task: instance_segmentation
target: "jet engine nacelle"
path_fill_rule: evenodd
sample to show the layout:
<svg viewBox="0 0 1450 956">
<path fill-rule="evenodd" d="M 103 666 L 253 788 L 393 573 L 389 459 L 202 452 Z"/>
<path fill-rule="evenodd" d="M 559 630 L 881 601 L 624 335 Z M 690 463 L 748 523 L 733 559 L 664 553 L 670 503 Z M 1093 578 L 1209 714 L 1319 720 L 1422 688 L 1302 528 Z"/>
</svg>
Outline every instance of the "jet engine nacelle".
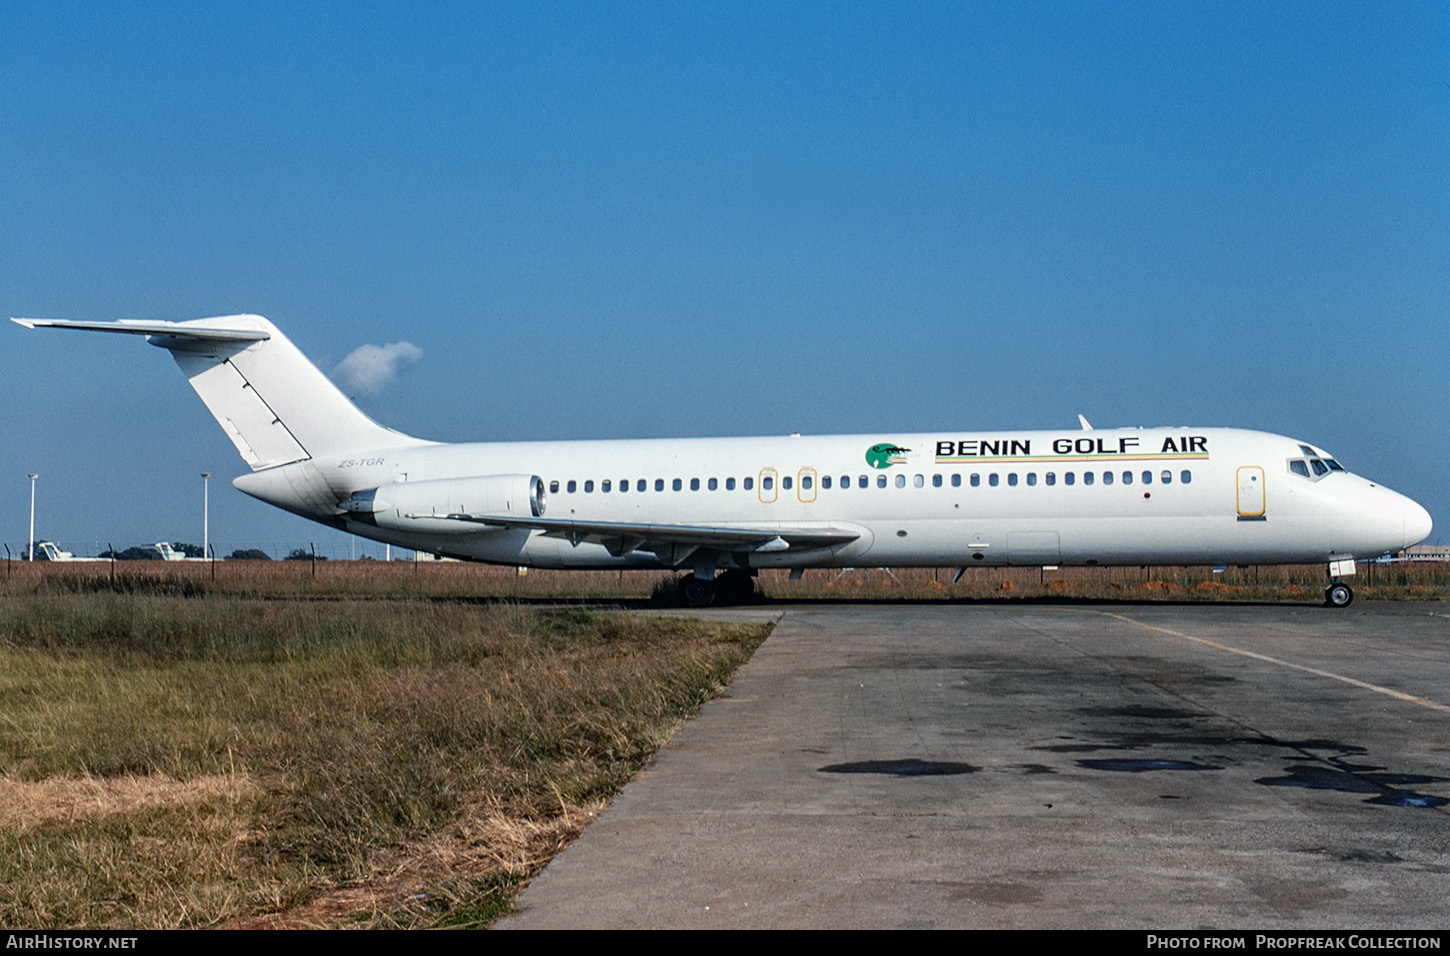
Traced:
<svg viewBox="0 0 1450 956">
<path fill-rule="evenodd" d="M 476 533 L 488 526 L 451 516 L 487 516 L 539 517 L 544 514 L 547 497 L 541 477 L 524 475 L 496 475 L 465 478 L 390 483 L 374 489 L 357 492 L 338 506 L 357 520 L 383 528 L 407 531 L 450 534 Z"/>
</svg>

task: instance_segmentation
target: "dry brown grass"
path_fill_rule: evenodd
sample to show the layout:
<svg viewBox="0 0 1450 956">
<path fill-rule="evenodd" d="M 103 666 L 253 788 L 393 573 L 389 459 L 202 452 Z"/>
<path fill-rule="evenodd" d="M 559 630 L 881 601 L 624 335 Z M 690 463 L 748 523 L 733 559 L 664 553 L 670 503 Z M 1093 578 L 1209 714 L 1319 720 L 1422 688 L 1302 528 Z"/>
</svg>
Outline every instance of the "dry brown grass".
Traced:
<svg viewBox="0 0 1450 956">
<path fill-rule="evenodd" d="M 763 637 L 765 628 L 577 610 L 527 610 L 505 604 L 379 597 L 328 600 L 71 591 L 41 588 L 0 605 L 0 924 L 35 928 L 212 926 L 264 917 L 282 926 L 342 919 L 392 926 L 490 920 L 523 880 L 562 844 L 727 677 Z"/>
<path fill-rule="evenodd" d="M 253 782 L 241 777 L 203 776 L 180 782 L 159 773 L 143 777 L 129 776 L 106 778 L 88 777 L 76 778 L 57 776 L 34 781 L 0 777 L 0 827 L 33 827 L 42 823 L 138 813 L 147 809 L 200 803 L 221 797 L 235 798 L 253 789 Z"/>
<path fill-rule="evenodd" d="M 300 561 L 223 561 L 212 564 L 149 562 L 58 564 L 7 562 L 1 593 L 84 592 L 315 598 L 456 598 L 545 603 L 557 601 L 623 603 L 647 601 L 658 586 L 676 577 L 663 571 L 555 571 L 534 569 L 521 574 L 516 569 L 455 562 Z M 1209 567 L 1075 567 L 1047 571 L 1037 568 L 968 568 L 960 581 L 953 584 L 954 568 L 809 570 L 801 580 L 791 581 L 785 571 L 761 571 L 757 586 L 770 599 L 901 599 L 922 600 L 1022 598 L 1142 599 L 1239 597 L 1260 600 L 1317 600 L 1325 584 L 1325 568 L 1318 564 L 1231 568 L 1216 575 Z M 1450 564 L 1431 562 L 1383 564 L 1362 564 L 1351 582 L 1358 597 L 1373 599 L 1450 599 Z"/>
</svg>

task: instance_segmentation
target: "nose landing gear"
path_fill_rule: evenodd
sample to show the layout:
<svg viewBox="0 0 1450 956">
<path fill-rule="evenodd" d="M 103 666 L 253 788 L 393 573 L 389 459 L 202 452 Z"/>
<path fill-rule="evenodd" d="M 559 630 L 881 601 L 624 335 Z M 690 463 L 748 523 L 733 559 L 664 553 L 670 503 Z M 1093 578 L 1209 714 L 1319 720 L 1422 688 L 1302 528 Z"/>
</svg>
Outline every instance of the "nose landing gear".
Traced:
<svg viewBox="0 0 1450 956">
<path fill-rule="evenodd" d="M 1356 574 L 1356 565 L 1353 557 L 1346 556 L 1333 558 L 1329 561 L 1327 570 L 1330 581 L 1324 592 L 1325 606 L 1340 608 L 1347 607 L 1353 600 L 1353 590 L 1341 580 L 1343 576 L 1350 576 Z"/>
</svg>

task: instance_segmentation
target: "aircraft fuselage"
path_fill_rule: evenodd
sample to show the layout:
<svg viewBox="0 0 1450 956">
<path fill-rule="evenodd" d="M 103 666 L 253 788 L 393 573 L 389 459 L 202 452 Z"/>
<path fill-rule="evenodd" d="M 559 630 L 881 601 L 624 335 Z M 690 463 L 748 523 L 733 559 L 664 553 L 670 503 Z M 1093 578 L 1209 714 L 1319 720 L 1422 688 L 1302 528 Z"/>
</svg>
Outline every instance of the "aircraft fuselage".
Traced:
<svg viewBox="0 0 1450 956">
<path fill-rule="evenodd" d="M 740 565 L 752 567 L 1195 564 L 1302 563 L 1385 555 L 1428 535 L 1429 517 L 1414 501 L 1342 469 L 1306 476 L 1291 471 L 1290 461 L 1314 460 L 1296 440 L 1253 431 L 1217 428 L 1155 428 L 1088 431 L 832 436 L 454 444 L 414 446 L 289 465 L 236 479 L 237 488 L 273 504 L 376 540 L 473 560 L 557 568 L 668 567 L 652 552 L 611 553 L 601 544 L 545 536 L 536 529 L 461 527 L 444 534 L 382 528 L 337 511 L 336 503 L 359 491 L 392 484 L 489 475 L 537 475 L 547 488 L 546 518 L 595 522 L 798 528 L 816 525 L 858 532 L 854 541 L 804 550 L 752 551 Z"/>
</svg>

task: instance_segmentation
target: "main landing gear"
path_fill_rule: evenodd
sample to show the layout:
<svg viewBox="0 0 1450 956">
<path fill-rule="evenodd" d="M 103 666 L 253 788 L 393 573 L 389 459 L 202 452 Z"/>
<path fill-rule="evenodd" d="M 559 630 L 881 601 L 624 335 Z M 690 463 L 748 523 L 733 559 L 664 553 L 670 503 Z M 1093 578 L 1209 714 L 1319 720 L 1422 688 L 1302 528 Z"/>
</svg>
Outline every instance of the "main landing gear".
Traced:
<svg viewBox="0 0 1450 956">
<path fill-rule="evenodd" d="M 705 580 L 694 574 L 687 575 L 679 581 L 677 592 L 683 604 L 690 607 L 701 608 L 710 606 L 718 601 L 722 603 L 744 603 L 754 595 L 754 580 L 747 571 L 733 570 L 721 573 L 712 580 Z"/>
<path fill-rule="evenodd" d="M 1334 581 L 1324 590 L 1325 606 L 1340 608 L 1348 606 L 1353 601 L 1353 592 L 1349 586 L 1339 581 Z"/>
</svg>

